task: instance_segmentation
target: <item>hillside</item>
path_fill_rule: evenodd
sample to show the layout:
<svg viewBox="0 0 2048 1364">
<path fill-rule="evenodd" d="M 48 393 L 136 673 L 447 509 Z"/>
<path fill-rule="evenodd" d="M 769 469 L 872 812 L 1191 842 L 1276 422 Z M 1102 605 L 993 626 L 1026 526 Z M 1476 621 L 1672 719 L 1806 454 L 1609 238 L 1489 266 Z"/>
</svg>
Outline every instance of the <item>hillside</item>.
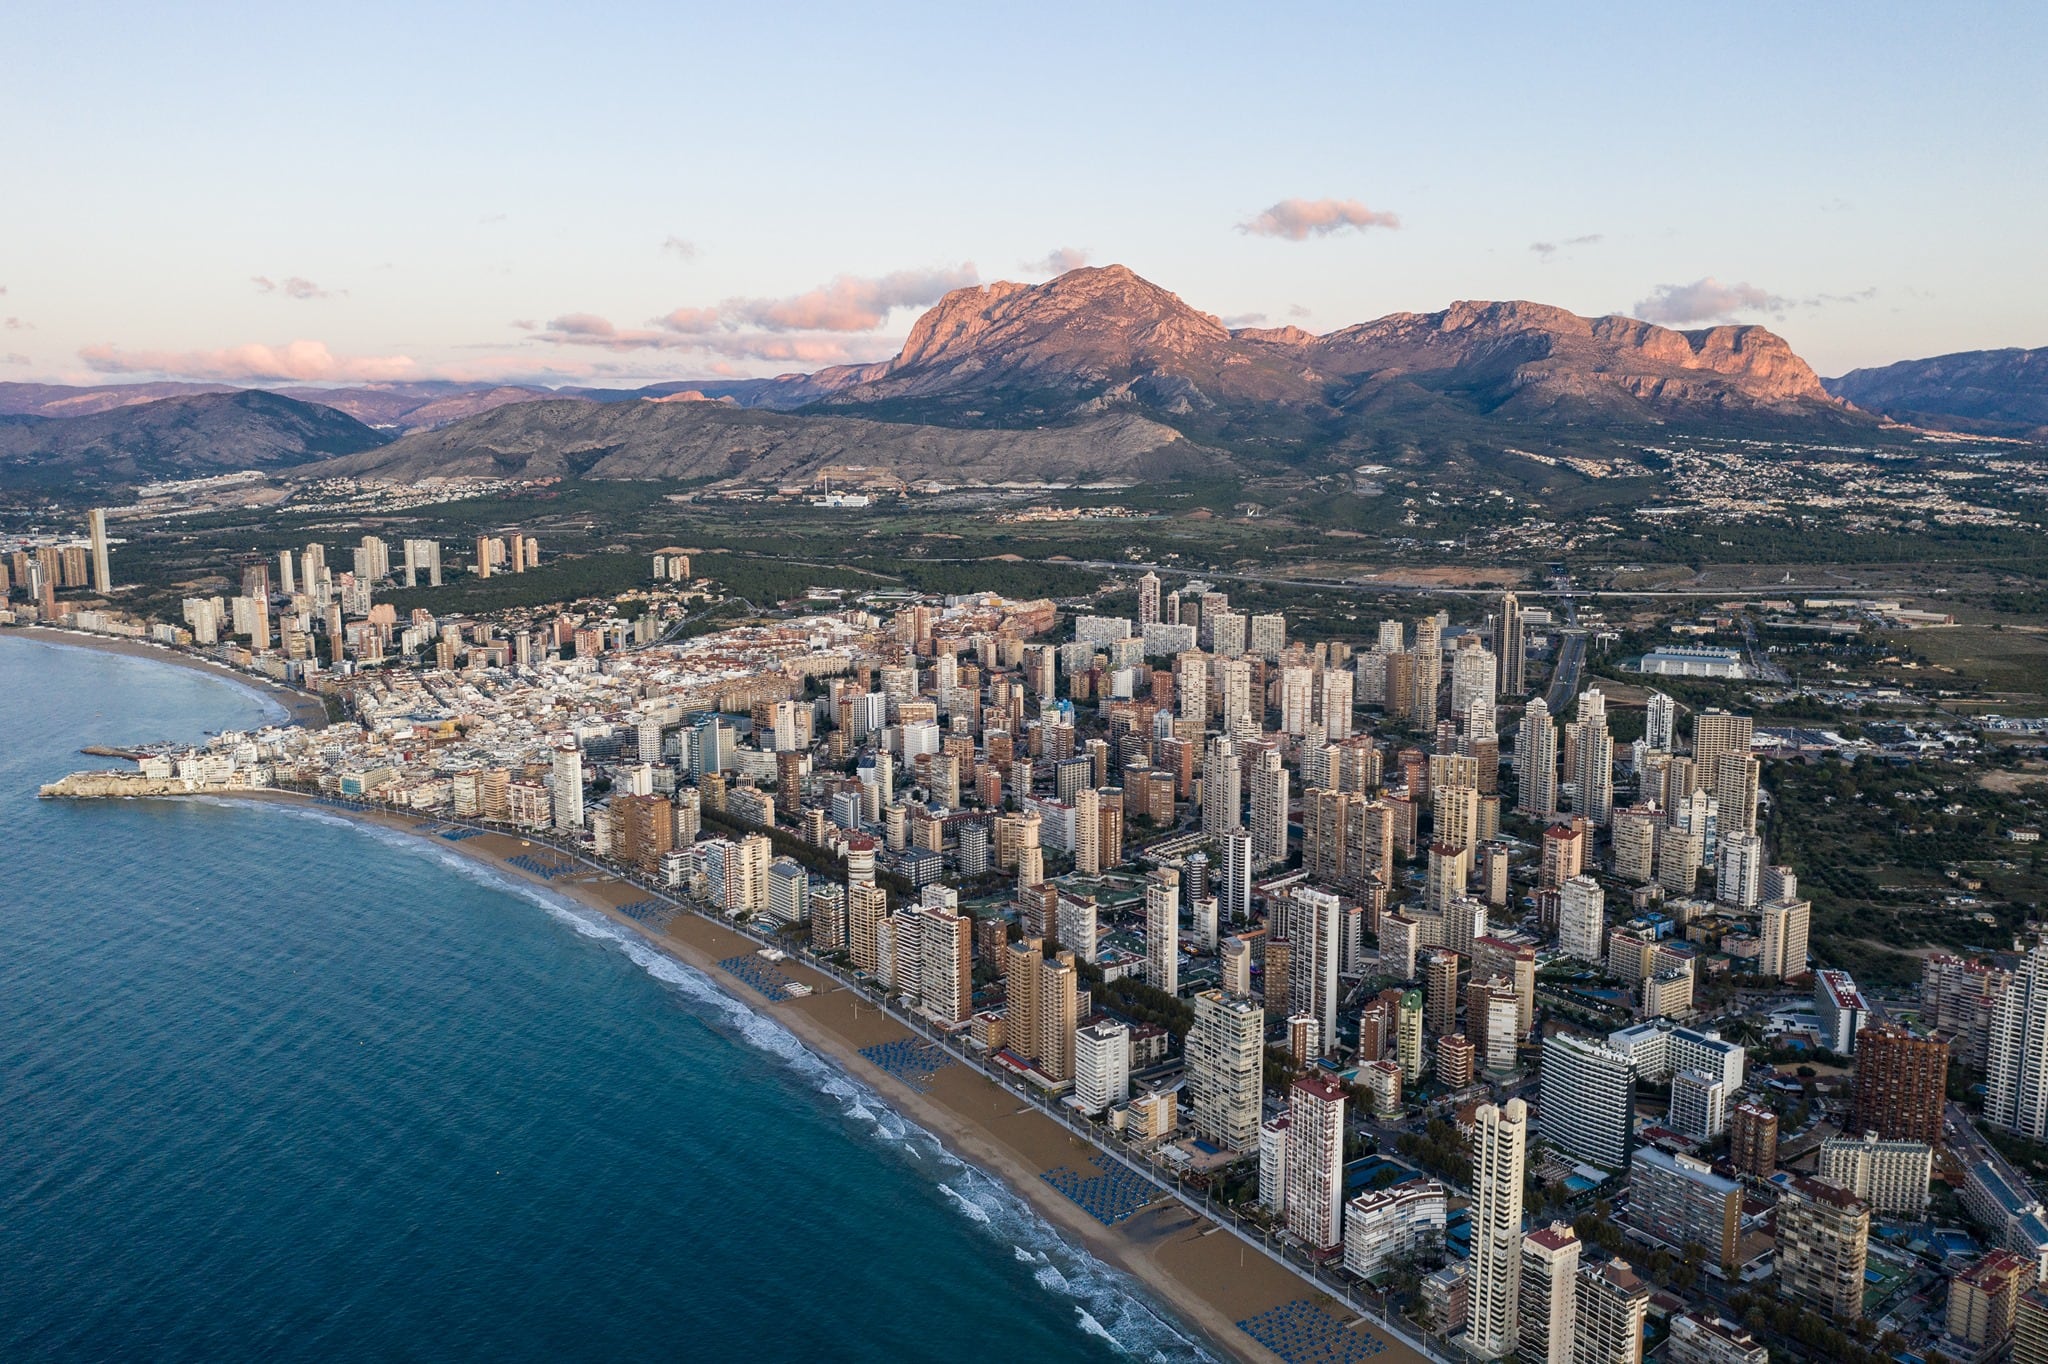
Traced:
<svg viewBox="0 0 2048 1364">
<path fill-rule="evenodd" d="M 247 391 L 169 397 L 62 419 L 17 414 L 0 424 L 0 485 L 15 487 L 126 483 L 192 477 L 243 469 L 281 469 L 378 448 L 387 438 L 338 411 L 265 392 Z"/>
<path fill-rule="evenodd" d="M 528 478 L 805 480 L 830 465 L 884 466 L 904 478 L 1057 481 L 1110 477 L 1145 479 L 1197 472 L 1214 458 L 1166 426 L 1131 415 L 1102 416 L 1034 430 L 979 430 L 886 423 L 845 416 L 791 415 L 707 402 L 644 402 L 601 404 L 569 400 L 510 405 L 437 430 L 410 435 L 388 446 L 323 464 L 318 472 L 408 480 L 434 475 Z"/>
<path fill-rule="evenodd" d="M 1941 428 L 2048 439 L 2048 348 L 2024 349 L 2013 348 L 1959 353 L 1856 370 L 1825 382 L 1829 392 L 1858 406 L 1904 422 Z"/>
</svg>

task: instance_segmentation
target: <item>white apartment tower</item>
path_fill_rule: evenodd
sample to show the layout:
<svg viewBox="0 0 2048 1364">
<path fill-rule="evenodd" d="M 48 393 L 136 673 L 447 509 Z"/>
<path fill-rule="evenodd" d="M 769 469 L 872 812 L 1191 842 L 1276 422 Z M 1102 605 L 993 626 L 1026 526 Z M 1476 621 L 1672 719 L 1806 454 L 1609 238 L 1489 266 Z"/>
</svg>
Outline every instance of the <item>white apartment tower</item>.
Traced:
<svg viewBox="0 0 2048 1364">
<path fill-rule="evenodd" d="M 555 829 L 573 834 L 580 832 L 584 819 L 584 797 L 581 748 L 572 741 L 557 746 L 554 751 L 552 765 L 552 798 Z"/>
<path fill-rule="evenodd" d="M 1145 891 L 1147 939 L 1147 983 L 1171 995 L 1178 992 L 1179 936 L 1179 871 L 1172 868 L 1157 868 L 1148 875 Z"/>
<path fill-rule="evenodd" d="M 1258 1148 L 1263 1077 L 1265 1016 L 1263 1008 L 1249 999 L 1212 990 L 1194 996 L 1194 1020 L 1186 1039 L 1187 1088 L 1191 1125 L 1199 1135 L 1228 1150 L 1248 1153 Z"/>
<path fill-rule="evenodd" d="M 2002 996 L 1993 1004 L 1987 1052 L 1987 1081 L 1986 1120 L 2039 1141 L 2048 1137 L 2048 946 L 2037 946 L 2025 959 Z"/>
<path fill-rule="evenodd" d="M 1594 964 L 1603 964 L 1605 959 L 1605 925 L 1604 892 L 1593 878 L 1582 874 L 1566 880 L 1559 891 L 1558 949 L 1569 957 Z"/>
<path fill-rule="evenodd" d="M 1519 1333 L 1518 1299 L 1521 1275 L 1523 1198 L 1528 1115 L 1527 1105 L 1517 1097 L 1501 1107 L 1486 1103 L 1477 1110 L 1472 1141 L 1473 1199 L 1468 1283 L 1467 1350 L 1487 1360 L 1506 1356 L 1515 1350 Z"/>
</svg>

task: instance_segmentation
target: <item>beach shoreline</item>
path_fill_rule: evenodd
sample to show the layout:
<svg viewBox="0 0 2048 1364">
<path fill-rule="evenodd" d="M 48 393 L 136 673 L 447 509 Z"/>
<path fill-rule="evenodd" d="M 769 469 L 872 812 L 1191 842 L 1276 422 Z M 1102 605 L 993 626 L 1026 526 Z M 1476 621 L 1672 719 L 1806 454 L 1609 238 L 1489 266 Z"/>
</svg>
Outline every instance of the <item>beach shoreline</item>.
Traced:
<svg viewBox="0 0 2048 1364">
<path fill-rule="evenodd" d="M 240 686 L 286 709 L 291 724 L 310 729 L 326 728 L 329 719 L 325 701 L 317 695 L 270 679 L 238 670 L 216 661 L 151 641 L 73 631 L 39 624 L 14 626 L 0 632 L 0 638 L 15 636 L 45 644 L 142 659 L 194 671 L 221 681 Z"/>
<path fill-rule="evenodd" d="M 775 1020 L 805 1047 L 858 1080 L 962 1162 L 994 1178 L 1061 1235 L 1099 1261 L 1135 1280 L 1174 1326 L 1222 1358 L 1265 1364 L 1285 1363 L 1239 1327 L 1238 1322 L 1304 1299 L 1327 1305 L 1330 1314 L 1373 1338 L 1387 1364 L 1407 1364 L 1425 1357 L 1280 1265 L 1203 1214 L 1162 1193 L 1131 1218 L 1112 1226 L 1097 1219 L 1042 1177 L 1056 1165 L 1082 1165 L 1096 1148 L 976 1069 L 954 1060 L 921 1092 L 862 1055 L 862 1048 L 921 1036 L 868 998 L 794 954 L 777 964 L 786 976 L 812 988 L 809 996 L 759 1002 L 750 986 L 720 963 L 759 952 L 763 944 L 668 894 L 660 897 L 679 908 L 668 928 L 657 930 L 620 910 L 649 896 L 647 890 L 579 857 L 574 872 L 545 878 L 508 860 L 517 855 L 567 856 L 552 845 L 493 830 L 447 842 L 447 847 L 497 873 L 552 892 L 634 934 L 638 940 L 712 980 L 725 993 Z M 272 790 L 212 794 L 219 799 L 294 804 L 439 845 L 429 826 L 450 824 L 434 816 L 321 804 L 303 793 Z"/>
</svg>

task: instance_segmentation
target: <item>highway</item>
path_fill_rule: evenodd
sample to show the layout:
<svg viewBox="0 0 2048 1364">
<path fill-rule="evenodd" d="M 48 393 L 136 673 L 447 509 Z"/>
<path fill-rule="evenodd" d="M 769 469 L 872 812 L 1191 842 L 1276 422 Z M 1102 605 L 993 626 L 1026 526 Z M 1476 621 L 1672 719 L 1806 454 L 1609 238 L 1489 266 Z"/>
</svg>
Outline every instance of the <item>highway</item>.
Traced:
<svg viewBox="0 0 2048 1364">
<path fill-rule="evenodd" d="M 1561 716 L 1577 693 L 1583 672 L 1586 648 L 1586 632 L 1581 629 L 1566 629 L 1563 634 L 1550 688 L 1546 696 L 1546 703 L 1552 716 Z"/>
</svg>

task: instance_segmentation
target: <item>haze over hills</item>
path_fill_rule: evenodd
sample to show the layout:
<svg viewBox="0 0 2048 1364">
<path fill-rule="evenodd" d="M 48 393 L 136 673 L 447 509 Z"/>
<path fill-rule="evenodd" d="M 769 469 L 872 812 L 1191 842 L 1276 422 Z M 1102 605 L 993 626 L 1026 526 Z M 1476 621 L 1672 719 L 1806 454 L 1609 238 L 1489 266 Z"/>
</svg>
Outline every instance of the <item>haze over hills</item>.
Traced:
<svg viewBox="0 0 2048 1364">
<path fill-rule="evenodd" d="M 573 400 L 511 405 L 437 430 L 417 433 L 386 447 L 321 464 L 317 473 L 409 480 L 438 475 L 531 479 L 551 476 L 611 479 L 810 479 L 831 465 L 883 466 L 908 479 L 937 477 L 984 482 L 1161 479 L 1204 471 L 1214 459 L 1170 427 L 1131 413 L 1103 414 L 1036 430 L 976 429 L 875 421 L 848 414 L 802 415 L 745 409 L 717 402 L 645 402 L 601 404 Z"/>
<path fill-rule="evenodd" d="M 2048 440 L 2048 348 L 2028 349 L 2009 348 L 1956 353 L 1855 371 L 1824 382 L 1831 393 L 1869 410 L 1912 424 Z"/>
<path fill-rule="evenodd" d="M 16 414 L 0 417 L 0 485 L 37 487 L 124 484 L 163 478 L 181 478 L 246 469 L 283 469 L 376 448 L 390 439 L 336 410 L 260 390 L 174 396 L 65 419 Z"/>
</svg>

